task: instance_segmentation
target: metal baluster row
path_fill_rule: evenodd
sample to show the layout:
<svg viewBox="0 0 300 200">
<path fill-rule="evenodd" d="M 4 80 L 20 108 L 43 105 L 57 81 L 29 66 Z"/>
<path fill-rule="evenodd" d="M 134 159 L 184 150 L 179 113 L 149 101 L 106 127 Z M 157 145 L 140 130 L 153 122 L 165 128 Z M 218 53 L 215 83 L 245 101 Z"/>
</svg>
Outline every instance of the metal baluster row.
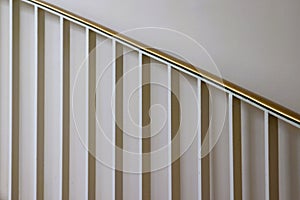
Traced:
<svg viewBox="0 0 300 200">
<path fill-rule="evenodd" d="M 151 123 L 149 112 L 151 105 L 152 85 L 143 85 L 145 83 L 151 82 L 151 72 L 153 60 L 163 64 L 167 72 L 167 86 L 169 90 L 167 96 L 167 139 L 169 143 L 179 134 L 183 134 L 180 128 L 182 113 L 182 106 L 178 101 L 176 94 L 180 96 L 182 84 L 179 74 L 183 74 L 190 77 L 195 81 L 196 95 L 198 103 L 197 108 L 197 115 L 198 127 L 196 139 L 197 143 L 197 199 L 207 200 L 212 198 L 211 163 L 211 155 L 209 154 L 203 157 L 201 146 L 205 138 L 210 131 L 210 112 L 211 106 L 209 86 L 221 89 L 216 85 L 205 79 L 164 61 L 139 49 L 131 48 L 137 55 L 139 71 L 138 84 L 144 86 L 139 89 L 139 102 L 137 106 L 139 118 L 139 126 L 144 127 Z M 21 144 L 20 125 L 21 110 L 20 103 L 22 96 L 20 84 L 21 71 L 20 54 L 21 49 L 20 40 L 20 0 L 9 0 L 10 13 L 10 47 L 9 52 L 10 68 L 10 95 L 9 99 L 10 105 L 9 155 L 9 176 L 8 181 L 9 199 L 20 199 L 20 186 L 24 181 L 20 182 L 21 165 L 20 161 L 22 153 L 19 148 Z M 30 1 L 22 1 L 34 5 L 34 42 L 35 82 L 34 111 L 35 115 L 34 154 L 33 162 L 35 174 L 32 178 L 35 185 L 34 190 L 34 199 L 45 199 L 45 148 L 45 111 L 46 107 L 45 88 L 45 48 L 45 14 L 50 11 L 34 4 Z M 61 102 L 61 141 L 60 148 L 61 156 L 60 192 L 61 199 L 71 199 L 70 189 L 71 183 L 70 179 L 71 157 L 71 135 L 70 125 L 72 118 L 72 96 L 70 56 L 71 52 L 70 27 L 74 21 L 61 14 L 52 12 L 60 18 L 60 44 L 61 76 L 59 80 L 61 84 L 60 92 Z M 95 95 L 97 88 L 96 57 L 89 56 L 97 46 L 97 38 L 101 34 L 91 27 L 78 23 L 85 29 L 87 66 L 87 90 L 86 97 L 88 103 L 86 107 L 87 113 L 87 140 L 88 150 L 86 154 L 86 181 L 82 187 L 86 187 L 85 199 L 97 199 L 97 160 L 95 156 L 97 151 L 97 123 L 95 114 L 97 102 L 101 96 Z M 228 97 L 229 149 L 229 199 L 243 199 L 242 174 L 242 127 L 241 102 L 252 103 L 236 94 L 221 88 Z M 264 112 L 265 184 L 265 199 L 279 199 L 279 163 L 278 116 L 264 108 L 253 104 Z M 117 121 L 124 121 L 124 87 L 125 83 L 122 79 L 125 72 L 124 63 L 124 49 L 127 44 L 102 33 L 100 37 L 106 37 L 111 41 L 112 57 L 112 88 L 117 83 L 122 85 L 115 90 L 115 98 L 112 103 L 115 108 Z M 168 180 L 167 195 L 168 199 L 183 199 L 184 176 L 182 174 L 185 168 L 184 159 L 180 157 L 167 167 L 167 174 Z M 140 171 L 138 181 L 138 200 L 152 199 L 153 180 L 150 172 L 141 173 L 144 168 L 151 168 L 151 157 L 144 157 L 139 158 Z M 124 172 L 114 168 L 112 174 L 111 199 L 123 199 L 125 192 Z M 139 153 L 151 152 L 152 138 L 141 138 L 142 136 L 151 134 L 151 127 L 139 129 Z M 124 149 L 124 137 L 122 128 L 112 119 L 112 142 L 119 148 Z M 123 154 L 112 147 L 112 166 L 122 166 L 124 161 Z M 180 139 L 168 151 L 167 160 L 171 162 L 173 154 L 177 154 L 182 144 Z"/>
</svg>

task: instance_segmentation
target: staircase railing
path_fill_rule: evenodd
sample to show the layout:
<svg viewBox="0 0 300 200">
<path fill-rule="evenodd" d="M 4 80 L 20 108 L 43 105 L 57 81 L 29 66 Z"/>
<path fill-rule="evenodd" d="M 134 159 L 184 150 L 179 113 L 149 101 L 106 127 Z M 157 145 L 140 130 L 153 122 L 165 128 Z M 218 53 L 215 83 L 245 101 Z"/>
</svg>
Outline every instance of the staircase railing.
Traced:
<svg viewBox="0 0 300 200">
<path fill-rule="evenodd" d="M 228 184 L 223 186 L 227 192 L 218 192 L 227 195 L 224 199 L 242 199 L 245 188 L 243 170 L 243 149 L 245 133 L 260 132 L 263 146 L 263 195 L 265 199 L 279 199 L 280 183 L 280 127 L 288 126 L 299 133 L 300 125 L 300 115 L 267 99 L 211 74 L 174 57 L 143 44 L 107 28 L 43 1 L 33 0 L 1 0 L 1 6 L 8 10 L 2 14 L 8 18 L 2 19 L 0 43 L 1 47 L 1 91 L 0 158 L 0 199 L 153 199 L 218 199 L 214 188 L 213 162 L 218 156 L 213 153 L 215 147 L 223 142 L 223 146 L 218 148 L 226 151 L 227 161 L 221 164 L 228 170 Z M 157 119 L 164 116 L 165 124 L 161 125 L 155 124 Z M 156 104 L 162 104 L 164 113 L 154 109 Z M 48 33 L 52 26 L 56 31 Z M 126 102 L 134 101 L 133 107 Z M 256 114 L 246 114 L 250 110 Z M 9 23 L 3 24 L 6 19 Z"/>
</svg>

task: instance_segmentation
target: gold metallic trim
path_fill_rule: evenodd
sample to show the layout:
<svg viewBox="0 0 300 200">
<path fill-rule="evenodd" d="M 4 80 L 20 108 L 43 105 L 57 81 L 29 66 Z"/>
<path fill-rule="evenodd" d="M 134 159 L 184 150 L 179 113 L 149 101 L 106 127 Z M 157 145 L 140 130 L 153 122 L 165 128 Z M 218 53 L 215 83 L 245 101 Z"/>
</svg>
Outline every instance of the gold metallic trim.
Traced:
<svg viewBox="0 0 300 200">
<path fill-rule="evenodd" d="M 182 68 L 202 77 L 217 84 L 234 93 L 250 100 L 268 109 L 273 112 L 278 114 L 285 118 L 297 123 L 300 124 L 300 114 L 267 99 L 259 95 L 249 91 L 234 84 L 228 81 L 222 79 L 210 73 L 203 70 L 197 68 L 189 63 L 186 62 L 167 54 L 128 37 L 101 25 L 79 16 L 63 9 L 53 5 L 40 0 L 28 0 L 28 1 L 51 10 L 91 27 L 96 29 L 113 37 L 136 47 L 145 52 L 149 53 L 167 61 L 172 64 Z"/>
</svg>

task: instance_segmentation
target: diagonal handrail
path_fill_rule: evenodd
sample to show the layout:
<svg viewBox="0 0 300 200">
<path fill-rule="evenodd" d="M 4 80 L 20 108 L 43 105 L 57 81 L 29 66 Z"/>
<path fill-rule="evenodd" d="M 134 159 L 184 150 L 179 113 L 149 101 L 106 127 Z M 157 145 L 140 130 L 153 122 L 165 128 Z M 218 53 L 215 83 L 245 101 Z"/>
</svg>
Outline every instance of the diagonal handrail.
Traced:
<svg viewBox="0 0 300 200">
<path fill-rule="evenodd" d="M 264 97 L 239 86 L 229 81 L 220 78 L 204 70 L 197 68 L 191 64 L 156 49 L 150 47 L 142 43 L 117 32 L 111 29 L 92 21 L 77 15 L 73 13 L 49 3 L 39 0 L 25 0 L 31 2 L 38 6 L 51 10 L 57 13 L 86 25 L 110 36 L 118 40 L 135 47 L 142 51 L 168 62 L 173 65 L 177 66 L 205 79 L 224 88 L 225 89 L 240 97 L 250 101 L 268 110 L 272 113 L 276 115 L 280 116 L 290 121 L 295 123 L 300 127 L 300 114 L 295 112 Z"/>
</svg>

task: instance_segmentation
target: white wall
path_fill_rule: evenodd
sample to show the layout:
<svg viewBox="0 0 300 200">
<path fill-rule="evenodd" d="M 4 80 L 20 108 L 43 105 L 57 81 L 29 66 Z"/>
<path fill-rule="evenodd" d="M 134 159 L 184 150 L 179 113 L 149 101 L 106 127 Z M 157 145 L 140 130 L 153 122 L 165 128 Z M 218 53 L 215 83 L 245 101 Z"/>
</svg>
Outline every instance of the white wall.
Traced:
<svg viewBox="0 0 300 200">
<path fill-rule="evenodd" d="M 299 17 L 300 1 L 294 0 L 281 1 L 277 0 L 260 0 L 248 1 L 226 0 L 219 1 L 215 0 L 189 0 L 183 1 L 163 0 L 146 1 L 132 0 L 128 1 L 114 0 L 87 0 L 83 1 L 63 0 L 46 0 L 46 1 L 62 7 L 101 24 L 118 31 L 126 31 L 137 28 L 146 27 L 157 27 L 168 28 L 186 34 L 204 46 L 211 55 L 224 78 L 266 97 L 295 111 L 300 113 L 300 94 L 299 89 L 300 81 L 298 77 L 300 73 L 299 61 L 300 51 L 300 22 Z M 149 45 L 172 51 L 188 59 L 198 66 L 202 66 L 206 62 L 194 44 L 186 44 L 185 40 L 170 32 L 148 29 L 144 31 L 131 31 L 127 34 Z"/>
</svg>

